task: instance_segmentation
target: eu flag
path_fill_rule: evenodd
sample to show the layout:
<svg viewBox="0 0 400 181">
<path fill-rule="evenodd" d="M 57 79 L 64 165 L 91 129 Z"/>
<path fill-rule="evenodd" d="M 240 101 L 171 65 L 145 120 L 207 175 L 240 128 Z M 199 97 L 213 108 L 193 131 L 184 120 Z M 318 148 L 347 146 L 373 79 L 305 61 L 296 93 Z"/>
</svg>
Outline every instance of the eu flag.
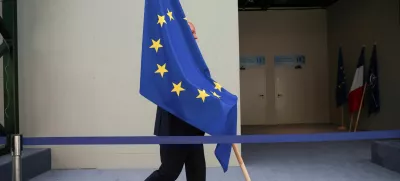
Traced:
<svg viewBox="0 0 400 181">
<path fill-rule="evenodd" d="M 142 46 L 141 72 L 140 85 L 140 94 L 160 107 L 197 128 L 211 135 L 236 135 L 237 121 L 237 97 L 226 90 L 216 81 L 212 79 L 208 68 L 204 60 L 190 29 L 179 0 L 145 0 L 145 7 Z M 231 150 L 231 144 L 220 144 L 216 146 L 215 155 L 226 173 L 228 167 Z"/>
<path fill-rule="evenodd" d="M 368 81 L 369 95 L 368 93 L 369 101 L 368 99 L 369 105 L 369 114 L 378 113 L 379 113 L 380 109 L 380 103 L 379 86 L 378 75 L 378 71 L 377 54 L 376 45 L 374 45 L 372 54 L 370 62 L 369 74 Z"/>
<path fill-rule="evenodd" d="M 337 107 L 339 107 L 346 103 L 347 99 L 347 90 L 345 73 L 343 59 L 342 49 L 341 47 L 339 48 L 338 63 L 337 77 L 336 92 L 336 103 Z"/>
</svg>

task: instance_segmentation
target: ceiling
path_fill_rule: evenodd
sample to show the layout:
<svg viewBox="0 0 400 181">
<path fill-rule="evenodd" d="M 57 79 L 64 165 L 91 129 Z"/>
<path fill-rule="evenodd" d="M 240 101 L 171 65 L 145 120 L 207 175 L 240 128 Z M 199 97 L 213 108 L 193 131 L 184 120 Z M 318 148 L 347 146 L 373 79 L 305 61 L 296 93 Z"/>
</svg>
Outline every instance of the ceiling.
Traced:
<svg viewBox="0 0 400 181">
<path fill-rule="evenodd" d="M 329 6 L 338 1 L 339 0 L 238 0 L 239 10 L 242 11 L 261 11 L 266 10 L 270 8 L 291 8 L 289 9 L 298 8 L 325 8 Z"/>
</svg>

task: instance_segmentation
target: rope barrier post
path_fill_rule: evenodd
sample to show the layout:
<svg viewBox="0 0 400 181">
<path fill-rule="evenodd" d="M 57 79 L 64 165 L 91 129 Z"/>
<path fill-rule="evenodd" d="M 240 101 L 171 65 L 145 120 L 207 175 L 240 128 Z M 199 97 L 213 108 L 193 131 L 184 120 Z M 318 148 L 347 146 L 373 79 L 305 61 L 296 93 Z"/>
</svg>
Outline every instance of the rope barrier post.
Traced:
<svg viewBox="0 0 400 181">
<path fill-rule="evenodd" d="M 22 135 L 13 135 L 12 138 L 11 150 L 12 160 L 12 181 L 22 181 L 22 163 L 21 159 L 22 155 Z"/>
</svg>

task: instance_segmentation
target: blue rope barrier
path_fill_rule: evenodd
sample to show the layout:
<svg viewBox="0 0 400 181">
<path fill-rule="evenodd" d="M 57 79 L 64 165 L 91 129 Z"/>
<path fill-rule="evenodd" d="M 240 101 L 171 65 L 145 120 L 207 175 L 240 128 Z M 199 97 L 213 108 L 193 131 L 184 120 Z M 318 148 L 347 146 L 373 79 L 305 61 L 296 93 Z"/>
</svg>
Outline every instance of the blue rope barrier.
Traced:
<svg viewBox="0 0 400 181">
<path fill-rule="evenodd" d="M 356 132 L 328 133 L 306 134 L 290 134 L 258 135 L 250 135 L 228 136 L 176 136 L 172 137 L 140 136 L 116 137 L 28 137 L 23 139 L 23 144 L 28 146 L 39 145 L 115 145 L 148 144 L 209 144 L 224 143 L 228 144 L 233 143 L 272 143 L 295 142 L 312 142 L 335 141 L 367 140 L 384 139 L 391 139 L 400 138 L 400 130 L 392 130 L 390 131 L 370 131 Z M 4 138 L 0 140 L 0 144 L 6 143 Z"/>
</svg>

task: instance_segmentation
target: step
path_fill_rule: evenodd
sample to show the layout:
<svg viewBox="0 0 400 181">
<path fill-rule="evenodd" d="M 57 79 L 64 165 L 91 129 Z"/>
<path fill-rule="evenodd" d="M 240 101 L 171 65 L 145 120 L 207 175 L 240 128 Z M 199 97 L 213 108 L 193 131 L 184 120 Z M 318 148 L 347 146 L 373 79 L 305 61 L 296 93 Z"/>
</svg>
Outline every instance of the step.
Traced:
<svg viewBox="0 0 400 181">
<path fill-rule="evenodd" d="M 23 150 L 22 157 L 22 177 L 23 181 L 27 181 L 46 172 L 51 170 L 51 150 L 46 148 L 29 148 Z M 10 154 L 0 157 L 0 181 L 12 181 L 12 159 Z"/>
<path fill-rule="evenodd" d="M 376 164 L 388 169 L 395 171 L 400 173 L 400 140 L 391 140 L 387 141 L 376 141 L 372 144 L 371 149 L 371 161 Z"/>
</svg>

